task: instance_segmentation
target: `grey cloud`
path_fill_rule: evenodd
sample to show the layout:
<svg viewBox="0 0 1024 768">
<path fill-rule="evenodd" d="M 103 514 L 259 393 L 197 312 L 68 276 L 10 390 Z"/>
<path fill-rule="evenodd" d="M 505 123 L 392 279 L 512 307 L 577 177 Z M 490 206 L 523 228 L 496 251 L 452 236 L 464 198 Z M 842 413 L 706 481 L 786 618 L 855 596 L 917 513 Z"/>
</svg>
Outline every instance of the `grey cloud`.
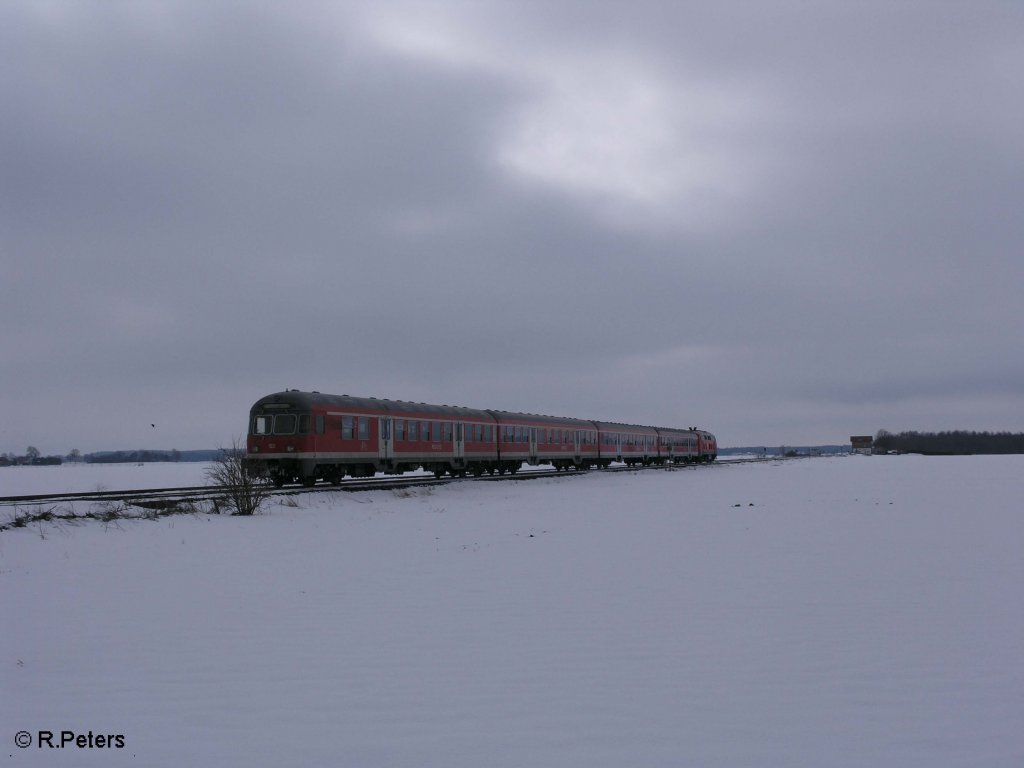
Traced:
<svg viewBox="0 0 1024 768">
<path fill-rule="evenodd" d="M 724 443 L 825 442 L 873 429 L 940 426 L 952 409 L 971 428 L 1024 429 L 1024 378 L 1014 340 L 1020 336 L 1022 150 L 1014 59 L 1024 30 L 1020 13 L 1002 4 L 805 5 L 641 4 L 629 6 L 560 3 L 438 6 L 435 22 L 465 21 L 446 58 L 388 48 L 369 34 L 363 5 L 181 4 L 161 13 L 81 4 L 72 19 L 48 19 L 29 3 L 5 8 L 0 41 L 11 62 L 0 74 L 6 119 L 0 124 L 0 257 L 4 334 L 0 450 L 137 447 L 157 410 L 172 448 L 222 444 L 241 429 L 251 400 L 284 386 L 658 423 L 700 423 L 721 432 Z M 599 61 L 610 73 L 623 60 L 653 78 L 695 146 L 751 184 L 738 192 L 724 179 L 660 202 L 656 216 L 639 204 L 517 173 L 501 156 L 515 121 L 552 96 L 552 80 Z M 714 119 L 686 114 L 695 93 L 717 106 Z M 670 135 L 664 147 L 690 146 Z"/>
</svg>

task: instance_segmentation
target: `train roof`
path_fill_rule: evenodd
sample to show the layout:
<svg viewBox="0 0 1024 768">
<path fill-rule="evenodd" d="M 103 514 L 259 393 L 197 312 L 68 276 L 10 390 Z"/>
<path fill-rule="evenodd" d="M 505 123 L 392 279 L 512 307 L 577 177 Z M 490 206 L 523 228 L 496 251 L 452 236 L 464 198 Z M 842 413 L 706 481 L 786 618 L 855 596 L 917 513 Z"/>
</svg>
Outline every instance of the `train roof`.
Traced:
<svg viewBox="0 0 1024 768">
<path fill-rule="evenodd" d="M 491 416 L 487 411 L 463 407 L 374 398 L 368 398 L 345 395 L 334 395 L 317 392 L 305 392 L 297 390 L 287 390 L 263 397 L 253 405 L 252 410 L 264 409 L 268 405 L 280 404 L 298 408 L 311 408 L 316 405 L 342 409 L 374 410 L 397 414 L 428 414 L 445 415 L 492 420 Z"/>
<path fill-rule="evenodd" d="M 535 424 L 553 425 L 564 426 L 581 429 L 594 429 L 595 425 L 593 421 L 568 417 L 559 417 L 537 414 L 501 411 L 489 411 L 499 423 L 512 422 L 529 422 Z"/>
<path fill-rule="evenodd" d="M 619 432 L 628 431 L 650 433 L 656 433 L 658 429 L 650 426 L 612 422 L 605 422 L 597 421 L 593 423 L 597 425 L 600 431 L 614 431 Z"/>
</svg>

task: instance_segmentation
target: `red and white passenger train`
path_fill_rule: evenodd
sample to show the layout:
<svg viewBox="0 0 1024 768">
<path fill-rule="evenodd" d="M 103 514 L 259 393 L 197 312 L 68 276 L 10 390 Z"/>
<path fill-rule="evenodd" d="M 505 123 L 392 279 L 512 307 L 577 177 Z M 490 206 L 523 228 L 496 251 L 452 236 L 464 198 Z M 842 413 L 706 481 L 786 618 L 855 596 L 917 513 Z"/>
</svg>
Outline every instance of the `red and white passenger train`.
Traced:
<svg viewBox="0 0 1024 768">
<path fill-rule="evenodd" d="M 700 429 L 672 429 L 429 404 L 289 390 L 263 397 L 251 408 L 246 463 L 250 473 L 270 478 L 278 486 L 295 481 L 312 486 L 319 478 L 338 483 L 344 476 L 369 477 L 377 472 L 399 473 L 421 467 L 440 477 L 449 472 L 453 476 L 514 473 L 524 464 L 552 464 L 557 470 L 603 468 L 614 462 L 637 465 L 714 461 L 718 454 L 715 435 Z"/>
</svg>

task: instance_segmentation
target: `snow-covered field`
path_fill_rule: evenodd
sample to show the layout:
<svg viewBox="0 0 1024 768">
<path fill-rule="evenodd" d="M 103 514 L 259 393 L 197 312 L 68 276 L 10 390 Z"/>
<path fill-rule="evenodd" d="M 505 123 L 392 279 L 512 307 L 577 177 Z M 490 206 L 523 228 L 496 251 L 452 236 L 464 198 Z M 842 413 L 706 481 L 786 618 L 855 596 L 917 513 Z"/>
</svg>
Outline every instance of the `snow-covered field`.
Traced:
<svg viewBox="0 0 1024 768">
<path fill-rule="evenodd" d="M 210 465 L 204 462 L 161 462 L 143 464 L 121 463 L 102 464 L 68 463 L 58 466 L 21 466 L 0 468 L 0 496 L 14 496 L 76 492 L 129 490 L 147 488 L 166 488 L 202 486 L 207 484 L 206 473 Z"/>
<path fill-rule="evenodd" d="M 1024 766 L 1024 517 L 1021 513 L 1024 457 L 901 457 L 826 458 L 669 471 L 554 477 L 527 482 L 465 483 L 409 491 L 300 496 L 298 506 L 275 504 L 255 518 L 198 516 L 15 529 L 0 533 L 0 735 L 11 766 L 436 766 L 440 767 L 637 766 L 1014 766 Z M 124 747 L 38 747 L 40 732 L 121 736 Z M 144 484 L 193 484 L 159 477 Z M 42 468 L 53 478 L 76 468 Z"/>
</svg>

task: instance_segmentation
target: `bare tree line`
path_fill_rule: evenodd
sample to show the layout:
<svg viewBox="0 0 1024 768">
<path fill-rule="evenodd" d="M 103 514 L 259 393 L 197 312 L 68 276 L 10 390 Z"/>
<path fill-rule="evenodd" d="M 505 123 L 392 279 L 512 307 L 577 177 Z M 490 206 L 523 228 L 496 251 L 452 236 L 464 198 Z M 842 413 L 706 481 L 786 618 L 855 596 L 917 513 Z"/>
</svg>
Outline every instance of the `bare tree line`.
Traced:
<svg viewBox="0 0 1024 768">
<path fill-rule="evenodd" d="M 878 432 L 874 441 L 874 450 L 884 452 L 917 453 L 939 455 L 995 454 L 1017 454 L 1024 453 L 1024 433 L 963 431 L 926 432 L 908 431 L 893 434 L 883 429 Z"/>
</svg>

